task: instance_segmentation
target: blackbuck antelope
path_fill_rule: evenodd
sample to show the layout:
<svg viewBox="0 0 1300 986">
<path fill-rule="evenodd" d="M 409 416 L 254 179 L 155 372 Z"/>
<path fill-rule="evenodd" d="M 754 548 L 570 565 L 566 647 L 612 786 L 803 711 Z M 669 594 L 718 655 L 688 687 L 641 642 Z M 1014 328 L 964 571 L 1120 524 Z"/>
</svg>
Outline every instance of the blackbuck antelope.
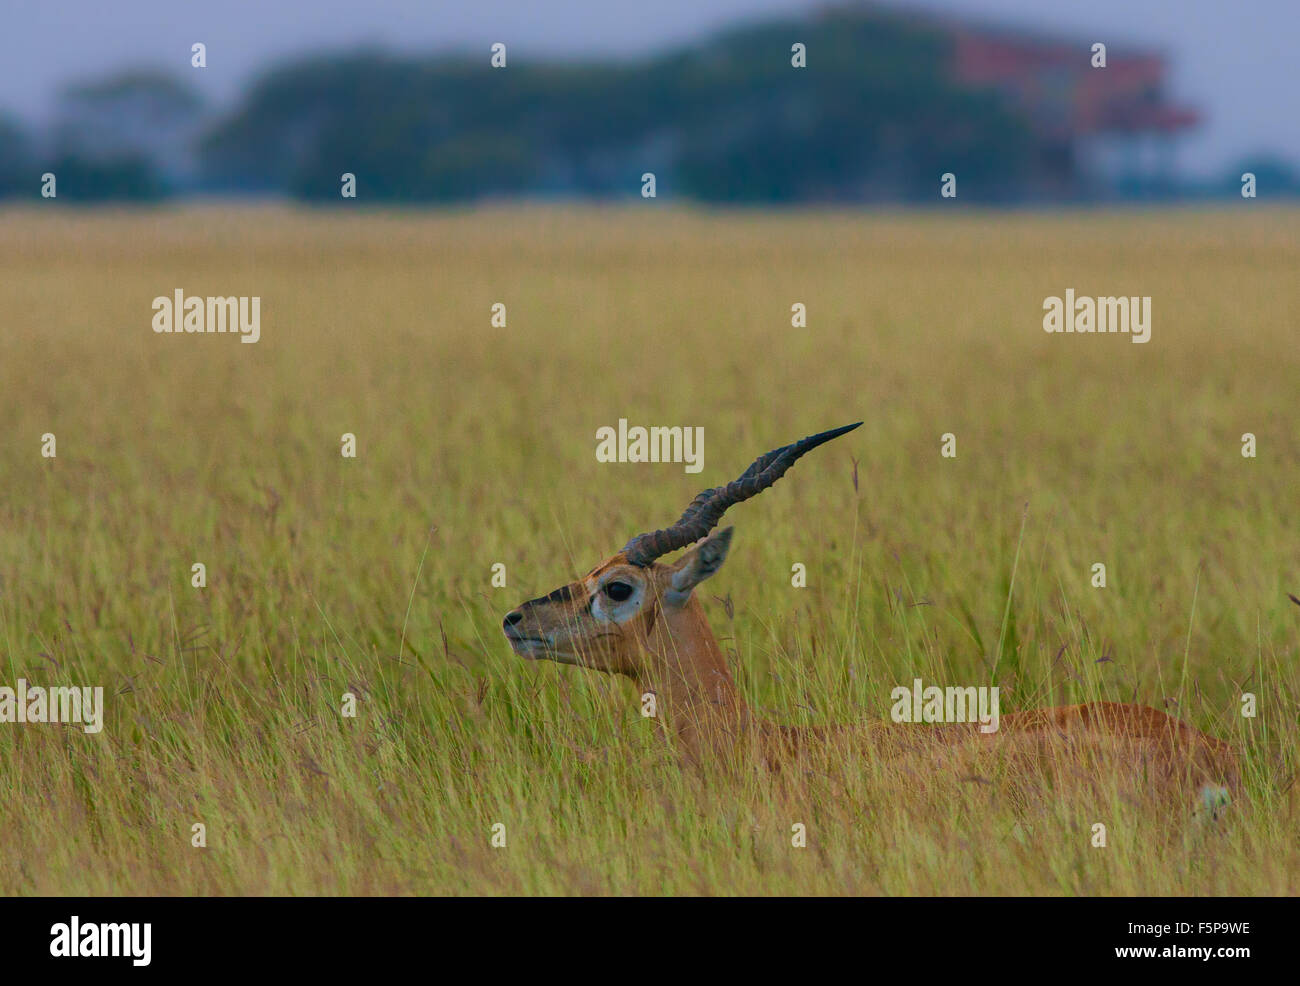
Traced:
<svg viewBox="0 0 1300 986">
<path fill-rule="evenodd" d="M 514 652 L 527 659 L 545 659 L 629 677 L 643 694 L 653 693 L 658 713 L 691 758 L 738 749 L 745 740 L 772 768 L 810 748 L 869 734 L 874 751 L 970 745 L 985 749 L 1020 739 L 1020 748 L 1034 750 L 1036 757 L 1059 761 L 1064 748 L 1110 743 L 1119 760 L 1139 767 L 1143 785 L 1155 776 L 1204 783 L 1235 783 L 1234 752 L 1225 744 L 1153 708 L 1134 704 L 1102 702 L 1024 711 L 1001 716 L 998 734 L 982 735 L 975 724 L 917 725 L 882 722 L 878 727 L 803 727 L 768 724 L 753 715 L 736 687 L 694 589 L 721 569 L 732 540 L 731 526 L 712 533 L 726 510 L 772 486 L 805 453 L 860 426 L 860 422 L 807 437 L 761 456 L 734 482 L 699 493 L 672 527 L 638 535 L 581 579 L 523 603 L 504 617 L 503 630 Z M 657 559 L 688 545 L 690 549 L 670 564 Z"/>
</svg>

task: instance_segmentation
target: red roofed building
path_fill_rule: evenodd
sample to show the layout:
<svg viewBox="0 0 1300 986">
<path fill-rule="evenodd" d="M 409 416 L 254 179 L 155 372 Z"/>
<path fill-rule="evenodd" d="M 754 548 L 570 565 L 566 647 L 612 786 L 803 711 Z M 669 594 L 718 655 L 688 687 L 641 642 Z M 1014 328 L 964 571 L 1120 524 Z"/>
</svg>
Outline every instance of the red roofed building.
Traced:
<svg viewBox="0 0 1300 986">
<path fill-rule="evenodd" d="M 936 15 L 904 15 L 946 35 L 952 43 L 952 77 L 960 83 L 999 91 L 1030 124 L 1044 145 L 1051 194 L 1085 194 L 1114 186 L 1115 181 L 1152 188 L 1171 180 L 1175 139 L 1201 122 L 1197 110 L 1168 101 L 1166 94 L 1167 61 L 1160 53 L 1107 42 L 1104 67 L 1093 67 L 1093 44 L 1106 38 L 1070 40 L 1002 26 L 993 26 Z"/>
<path fill-rule="evenodd" d="M 1164 102 L 1165 59 L 1159 54 L 1107 49 L 1105 68 L 1093 68 L 1091 44 L 1040 40 L 1030 36 L 958 26 L 949 29 L 954 43 L 953 70 L 958 81 L 1000 89 L 1029 117 L 1041 132 L 1069 136 L 1148 133 L 1176 134 L 1200 122 L 1197 111 Z"/>
</svg>

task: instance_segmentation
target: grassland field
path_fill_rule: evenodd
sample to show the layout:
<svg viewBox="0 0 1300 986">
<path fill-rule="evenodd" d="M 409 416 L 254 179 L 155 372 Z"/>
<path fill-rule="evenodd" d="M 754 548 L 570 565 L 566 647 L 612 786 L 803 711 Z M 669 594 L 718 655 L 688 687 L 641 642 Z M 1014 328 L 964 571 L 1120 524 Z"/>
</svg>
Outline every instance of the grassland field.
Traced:
<svg viewBox="0 0 1300 986">
<path fill-rule="evenodd" d="M 9 208 L 0 219 L 0 684 L 103 685 L 106 726 L 0 724 L 0 894 L 1294 894 L 1300 890 L 1300 643 L 1299 568 L 1300 212 L 1251 203 L 1238 209 L 1091 213 L 706 212 L 667 207 L 508 207 L 402 214 L 217 207 L 131 212 Z M 513 655 L 499 631 L 504 612 L 585 572 L 637 533 L 670 523 L 698 490 L 733 479 L 761 451 L 860 418 L 861 429 L 807 457 L 775 488 L 727 514 L 737 531 L 727 566 L 700 591 L 745 697 L 765 715 L 790 724 L 883 720 L 897 683 L 998 684 L 1004 711 L 1104 697 L 1162 707 L 1243 750 L 1244 779 L 1223 819 L 1157 812 L 1127 800 L 1007 799 L 976 779 L 852 763 L 834 783 L 814 773 L 793 782 L 688 769 L 670 753 L 627 682 Z M 174 292 L 261 297 L 261 339 L 154 334 L 150 301 Z M 1044 333 L 1042 302 L 1065 292 L 1152 297 L 1152 340 Z M 704 466 L 597 463 L 594 432 L 623 418 L 634 424 L 704 427 Z M 791 847 L 792 823 L 807 825 L 808 848 Z M 356 718 L 339 715 L 344 692 L 358 695 Z M 791 327 L 793 303 L 807 305 L 807 328 Z M 1096 821 L 1108 825 L 1107 848 L 1090 845 Z M 339 454 L 343 433 L 357 436 L 356 458 Z M 942 434 L 956 436 L 957 457 L 940 456 Z M 791 586 L 793 564 L 807 566 L 807 588 Z M 207 587 L 191 586 L 193 563 L 206 565 Z M 1242 457 L 1242 434 L 1256 435 L 1257 457 Z M 1257 696 L 1258 715 L 1241 715 L 1243 693 Z M 45 433 L 57 436 L 57 457 L 40 455 Z"/>
</svg>

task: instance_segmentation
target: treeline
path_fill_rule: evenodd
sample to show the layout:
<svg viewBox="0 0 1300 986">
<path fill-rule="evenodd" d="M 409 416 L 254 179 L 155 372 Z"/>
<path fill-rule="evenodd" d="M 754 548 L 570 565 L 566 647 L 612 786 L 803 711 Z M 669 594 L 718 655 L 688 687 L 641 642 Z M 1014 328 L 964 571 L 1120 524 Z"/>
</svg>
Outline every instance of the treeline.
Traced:
<svg viewBox="0 0 1300 986">
<path fill-rule="evenodd" d="M 375 51 L 312 57 L 274 68 L 255 82 L 230 114 L 210 120 L 193 94 L 174 78 L 141 72 L 64 93 L 56 135 L 43 154 L 11 124 L 0 132 L 0 193 L 36 192 L 40 173 L 55 173 L 61 196 L 148 198 L 189 191 L 285 194 L 308 201 L 339 201 L 341 174 L 355 174 L 360 199 L 382 202 L 443 202 L 495 196 L 635 196 L 645 172 L 654 172 L 659 194 L 719 202 L 932 199 L 939 173 L 957 170 L 972 193 L 1008 198 L 1036 163 L 1031 131 L 992 96 L 948 83 L 943 34 L 876 12 L 844 12 L 809 21 L 774 22 L 728 32 L 699 45 L 631 63 L 529 63 L 509 55 L 505 69 L 490 67 L 487 54 L 406 59 Z M 812 69 L 791 66 L 792 38 L 806 45 Z"/>
<path fill-rule="evenodd" d="M 312 202 L 341 202 L 341 175 L 355 174 L 358 199 L 370 202 L 450 202 L 496 196 L 629 196 L 639 194 L 643 173 L 654 173 L 658 195 L 722 203 L 849 201 L 934 201 L 941 173 L 959 173 L 963 201 L 1018 201 L 1062 185 L 1060 170 L 1072 167 L 994 94 L 950 82 L 948 39 L 942 31 L 881 11 L 843 11 L 729 31 L 706 42 L 635 62 L 529 63 L 508 54 L 506 68 L 491 68 L 488 55 L 414 58 L 369 52 L 314 56 L 277 67 L 256 80 L 231 112 L 213 118 L 193 91 L 171 76 L 136 72 L 65 92 L 53 137 L 41 143 L 0 120 L 0 194 L 37 194 L 40 174 L 56 174 L 60 199 L 151 198 L 190 192 L 287 195 Z M 809 68 L 792 68 L 791 41 L 805 44 Z"/>
<path fill-rule="evenodd" d="M 723 35 L 705 45 L 632 64 L 511 64 L 494 70 L 482 59 L 402 60 L 378 54 L 312 59 L 273 72 L 256 84 L 235 114 L 219 123 L 202 141 L 207 178 L 241 189 L 283 190 L 309 201 L 338 199 L 341 172 L 353 172 L 367 199 L 441 201 L 499 195 L 626 195 L 638 192 L 643 173 L 655 173 L 658 190 L 716 202 L 775 202 L 825 199 L 933 197 L 938 174 L 958 169 L 975 184 L 1005 193 L 1031 166 L 1035 147 L 1027 129 L 989 96 L 946 83 L 944 38 L 879 17 L 857 14 L 806 24 L 773 24 Z M 815 71 L 791 68 L 791 38 L 802 39 L 815 60 Z"/>
</svg>

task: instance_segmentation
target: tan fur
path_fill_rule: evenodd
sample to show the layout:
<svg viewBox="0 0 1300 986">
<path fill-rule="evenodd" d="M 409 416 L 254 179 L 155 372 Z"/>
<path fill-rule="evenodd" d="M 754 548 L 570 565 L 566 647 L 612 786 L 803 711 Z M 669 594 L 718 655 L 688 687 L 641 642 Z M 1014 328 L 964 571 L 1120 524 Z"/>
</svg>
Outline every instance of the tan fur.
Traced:
<svg viewBox="0 0 1300 986">
<path fill-rule="evenodd" d="M 1236 753 L 1225 744 L 1151 707 L 1105 702 L 1023 711 L 1002 715 L 997 734 L 981 734 L 974 723 L 938 726 L 884 723 L 870 727 L 796 727 L 765 723 L 753 715 L 738 691 L 696 595 L 673 590 L 673 576 L 701 565 L 701 551 L 722 556 L 707 566 L 711 575 L 725 556 L 731 533 L 729 528 L 697 543 L 675 563 L 631 566 L 620 552 L 581 579 L 546 598 L 529 601 L 507 616 L 505 631 L 517 652 L 526 657 L 549 659 L 628 676 L 641 693 L 655 693 L 659 715 L 689 759 L 758 756 L 769 768 L 779 769 L 813 749 L 842 748 L 846 754 L 879 757 L 963 757 L 963 771 L 987 769 L 991 758 L 1012 757 L 1050 771 L 1077 773 L 1085 763 L 1100 771 L 1121 764 L 1138 771 L 1143 783 L 1171 784 L 1183 792 L 1205 783 L 1237 784 Z M 600 621 L 593 606 L 607 606 L 600 593 L 612 580 L 641 587 L 637 611 L 623 622 Z M 520 643 L 531 636 L 545 643 Z"/>
</svg>

